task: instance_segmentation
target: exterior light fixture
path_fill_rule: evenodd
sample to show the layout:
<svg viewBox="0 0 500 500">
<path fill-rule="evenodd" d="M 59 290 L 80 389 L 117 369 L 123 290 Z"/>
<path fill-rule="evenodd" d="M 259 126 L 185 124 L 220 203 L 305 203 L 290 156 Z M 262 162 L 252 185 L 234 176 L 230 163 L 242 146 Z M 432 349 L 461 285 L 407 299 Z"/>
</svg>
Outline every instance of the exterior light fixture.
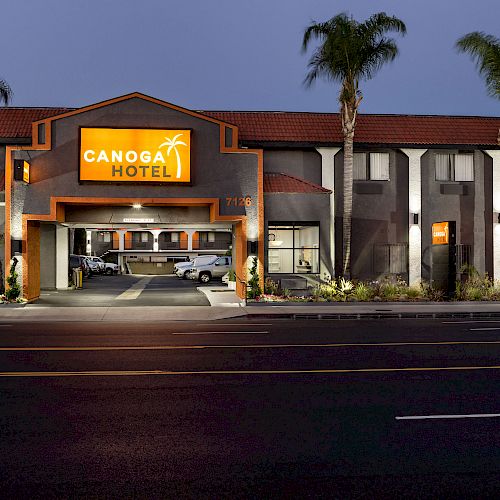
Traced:
<svg viewBox="0 0 500 500">
<path fill-rule="evenodd" d="M 143 206 L 139 203 L 135 203 L 131 206 L 135 209 L 141 209 L 142 207 Z"/>
<path fill-rule="evenodd" d="M 413 223 L 414 225 L 418 225 L 419 223 L 419 215 L 418 213 L 414 213 L 413 216 Z"/>
</svg>

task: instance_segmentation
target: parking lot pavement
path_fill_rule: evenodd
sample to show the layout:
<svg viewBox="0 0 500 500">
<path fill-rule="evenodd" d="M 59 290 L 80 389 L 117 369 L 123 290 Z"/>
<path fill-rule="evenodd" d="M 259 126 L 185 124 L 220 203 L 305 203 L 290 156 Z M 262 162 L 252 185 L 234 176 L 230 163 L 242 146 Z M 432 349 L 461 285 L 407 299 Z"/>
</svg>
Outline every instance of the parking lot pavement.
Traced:
<svg viewBox="0 0 500 500">
<path fill-rule="evenodd" d="M 40 298 L 32 304 L 36 306 L 79 307 L 120 307 L 143 306 L 210 306 L 209 302 L 205 295 L 197 290 L 198 283 L 190 280 L 181 280 L 174 276 L 165 275 L 161 276 L 128 275 L 108 276 L 98 275 L 84 281 L 82 290 L 42 290 Z"/>
</svg>

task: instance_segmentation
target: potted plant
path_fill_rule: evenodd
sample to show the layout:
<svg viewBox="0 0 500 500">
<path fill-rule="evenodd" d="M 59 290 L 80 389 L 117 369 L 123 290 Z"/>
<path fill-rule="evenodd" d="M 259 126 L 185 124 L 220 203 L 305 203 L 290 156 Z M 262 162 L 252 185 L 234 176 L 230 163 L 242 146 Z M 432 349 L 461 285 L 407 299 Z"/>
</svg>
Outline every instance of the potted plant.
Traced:
<svg viewBox="0 0 500 500">
<path fill-rule="evenodd" d="M 234 270 L 232 269 L 231 268 L 228 272 L 228 279 L 227 286 L 228 284 L 228 289 L 235 290 L 236 290 L 236 274 Z"/>
</svg>

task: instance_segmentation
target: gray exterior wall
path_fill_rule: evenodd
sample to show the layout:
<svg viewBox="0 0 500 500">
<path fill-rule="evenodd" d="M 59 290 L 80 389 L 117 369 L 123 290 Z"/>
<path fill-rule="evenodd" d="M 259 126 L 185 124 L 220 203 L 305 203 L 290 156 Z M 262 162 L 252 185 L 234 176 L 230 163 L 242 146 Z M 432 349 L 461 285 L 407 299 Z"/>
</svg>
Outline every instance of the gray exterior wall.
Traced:
<svg viewBox="0 0 500 500">
<path fill-rule="evenodd" d="M 431 265 L 432 223 L 446 221 L 456 221 L 457 232 L 456 243 L 462 245 L 471 245 L 473 250 L 473 264 L 480 273 L 493 271 L 492 242 L 493 220 L 492 207 L 492 165 L 491 158 L 487 158 L 481 151 L 471 150 L 466 152 L 474 152 L 474 181 L 468 182 L 447 182 L 435 180 L 435 158 L 437 153 L 458 153 L 458 150 L 438 150 L 434 149 L 428 151 L 422 158 L 422 278 L 428 282 L 431 278 Z"/>
<path fill-rule="evenodd" d="M 408 208 L 408 157 L 397 150 L 382 150 L 374 148 L 370 149 L 355 149 L 355 152 L 389 152 L 389 181 L 354 181 L 353 192 L 353 202 L 351 254 L 351 273 L 354 278 L 365 280 L 378 279 L 382 277 L 374 269 L 374 245 L 383 244 L 408 244 L 409 213 Z M 336 188 L 335 203 L 335 267 L 337 276 L 342 276 L 342 224 L 343 202 L 343 151 L 335 156 L 335 184 Z M 407 273 L 403 273 L 403 279 L 408 279 Z"/>
<path fill-rule="evenodd" d="M 55 289 L 56 285 L 56 228 L 55 224 L 41 224 L 40 227 L 40 288 L 45 289 Z"/>
<path fill-rule="evenodd" d="M 329 237 L 330 231 L 329 208 L 329 193 L 306 194 L 268 193 L 265 196 L 265 266 L 266 276 L 270 276 L 278 279 L 284 275 L 269 275 L 267 258 L 268 252 L 268 243 L 267 238 L 269 222 L 318 222 L 320 226 L 320 263 L 323 263 L 330 273 L 332 272 L 332 263 L 330 259 L 330 246 Z"/>
<path fill-rule="evenodd" d="M 250 224 L 257 224 L 257 170 L 258 162 L 256 154 L 220 154 L 219 149 L 219 125 L 139 98 L 130 99 L 55 121 L 52 125 L 52 150 L 45 152 L 31 152 L 31 183 L 27 188 L 25 197 L 22 192 L 24 187 L 17 184 L 14 189 L 18 202 L 19 213 L 48 213 L 50 196 L 106 197 L 157 198 L 186 197 L 192 198 L 207 197 L 220 198 L 221 213 L 229 215 L 247 214 Z M 80 126 L 93 127 L 165 128 L 192 129 L 191 154 L 191 185 L 159 185 L 126 183 L 116 184 L 96 182 L 78 183 L 78 164 L 79 156 L 78 143 Z M 251 196 L 255 202 L 249 207 L 226 207 L 226 197 L 240 197 Z M 22 158 L 28 153 L 18 152 L 15 157 Z"/>
<path fill-rule="evenodd" d="M 266 149 L 264 152 L 264 172 L 284 173 L 321 185 L 322 178 L 321 173 L 321 156 L 317 151 L 313 150 L 288 149 L 274 150 L 270 150 Z"/>
</svg>

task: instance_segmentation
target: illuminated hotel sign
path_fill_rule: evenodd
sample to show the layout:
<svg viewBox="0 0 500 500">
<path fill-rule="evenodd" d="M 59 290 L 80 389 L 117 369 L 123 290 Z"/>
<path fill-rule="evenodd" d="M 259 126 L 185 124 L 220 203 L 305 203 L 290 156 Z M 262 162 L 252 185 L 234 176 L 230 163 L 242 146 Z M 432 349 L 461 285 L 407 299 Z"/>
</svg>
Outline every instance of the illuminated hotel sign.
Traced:
<svg viewBox="0 0 500 500">
<path fill-rule="evenodd" d="M 129 129 L 93 128 L 80 128 L 80 170 L 79 177 L 81 181 L 132 182 L 153 182 L 186 183 L 191 182 L 190 169 L 190 130 Z"/>
<path fill-rule="evenodd" d="M 449 222 L 440 222 L 432 224 L 432 244 L 437 245 L 445 244 L 449 244 Z"/>
</svg>

